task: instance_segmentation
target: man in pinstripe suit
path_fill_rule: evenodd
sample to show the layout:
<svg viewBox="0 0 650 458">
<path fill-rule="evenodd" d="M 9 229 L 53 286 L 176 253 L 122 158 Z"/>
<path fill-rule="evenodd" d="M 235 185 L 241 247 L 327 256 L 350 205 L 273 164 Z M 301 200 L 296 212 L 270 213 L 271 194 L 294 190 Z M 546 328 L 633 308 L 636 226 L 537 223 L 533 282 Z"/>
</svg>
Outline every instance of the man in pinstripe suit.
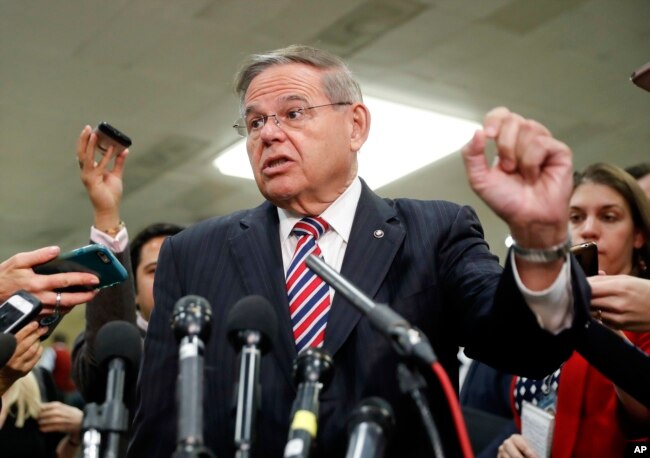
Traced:
<svg viewBox="0 0 650 458">
<path fill-rule="evenodd" d="M 261 360 L 262 397 L 254 456 L 281 457 L 287 435 L 291 404 L 297 391 L 290 374 L 296 354 L 284 277 L 298 240 L 290 232 L 303 216 L 321 216 L 331 227 L 318 241 L 324 260 L 376 301 L 386 303 L 425 333 L 453 381 L 457 376 L 457 345 L 463 345 L 468 355 L 507 371 L 539 376 L 556 367 L 570 354 L 574 335 L 586 318 L 587 290 L 583 275 L 570 264 L 567 235 L 568 201 L 571 188 L 571 151 L 540 124 L 500 108 L 491 111 L 463 153 L 470 185 L 510 227 L 518 254 L 510 253 L 504 271 L 488 248 L 474 210 L 443 201 L 388 200 L 377 197 L 357 175 L 357 153 L 367 138 L 371 116 L 363 103 L 360 88 L 339 58 L 320 50 L 303 46 L 293 46 L 250 58 L 236 79 L 242 118 L 235 126 L 247 139 L 247 150 L 256 181 L 266 201 L 259 207 L 204 221 L 167 240 L 161 251 L 154 287 L 156 304 L 147 335 L 130 456 L 169 456 L 175 448 L 176 410 L 174 398 L 178 349 L 169 324 L 174 303 L 188 293 L 207 297 L 213 308 L 213 332 L 205 351 L 205 437 L 207 446 L 221 457 L 234 455 L 234 388 L 238 364 L 236 352 L 227 344 L 225 322 L 229 309 L 241 298 L 255 293 L 267 297 L 277 312 L 280 334 L 273 350 Z M 381 396 L 394 405 L 397 429 L 387 454 L 403 456 L 428 456 L 431 450 L 413 407 L 400 392 L 395 376 L 397 357 L 389 342 L 376 333 L 364 317 L 337 295 L 333 295 L 323 347 L 334 356 L 334 378 L 321 395 L 317 446 L 312 456 L 342 456 L 346 450 L 346 416 L 364 396 Z M 432 407 L 449 456 L 459 453 L 443 398 L 436 385 L 430 385 Z M 483 151 L 487 140 L 496 142 L 500 162 L 489 168 Z"/>
</svg>

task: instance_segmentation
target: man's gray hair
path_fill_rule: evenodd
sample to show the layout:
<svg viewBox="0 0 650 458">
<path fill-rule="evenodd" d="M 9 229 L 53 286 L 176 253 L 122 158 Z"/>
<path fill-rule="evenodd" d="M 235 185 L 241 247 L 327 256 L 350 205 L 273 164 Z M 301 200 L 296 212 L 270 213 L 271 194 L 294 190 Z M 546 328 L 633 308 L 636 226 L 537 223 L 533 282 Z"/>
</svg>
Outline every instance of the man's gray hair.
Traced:
<svg viewBox="0 0 650 458">
<path fill-rule="evenodd" d="M 253 54 L 245 61 L 235 78 L 235 89 L 240 99 L 240 111 L 243 111 L 244 97 L 252 80 L 269 67 L 294 63 L 304 64 L 327 71 L 323 74 L 322 83 L 324 92 L 332 103 L 343 102 L 362 102 L 362 96 L 360 87 L 347 66 L 340 58 L 329 52 L 305 45 L 292 45 L 285 48 L 278 49 L 262 54 Z"/>
</svg>

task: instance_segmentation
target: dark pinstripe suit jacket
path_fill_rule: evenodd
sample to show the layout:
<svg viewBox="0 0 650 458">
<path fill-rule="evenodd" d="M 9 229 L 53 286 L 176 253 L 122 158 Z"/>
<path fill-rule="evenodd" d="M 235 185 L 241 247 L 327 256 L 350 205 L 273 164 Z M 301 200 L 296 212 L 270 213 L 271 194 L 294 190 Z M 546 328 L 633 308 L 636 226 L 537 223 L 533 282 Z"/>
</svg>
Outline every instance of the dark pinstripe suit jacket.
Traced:
<svg viewBox="0 0 650 458">
<path fill-rule="evenodd" d="M 471 209 L 443 201 L 387 200 L 379 198 L 364 183 L 341 273 L 374 300 L 388 304 L 427 335 L 454 383 L 457 379 L 457 346 L 464 345 L 469 355 L 511 372 L 541 376 L 560 364 L 571 352 L 574 328 L 554 337 L 540 329 L 517 289 L 508 265 L 504 275 L 496 257 L 489 253 L 477 216 Z M 177 345 L 169 325 L 174 302 L 188 293 L 207 297 L 213 308 L 213 330 L 205 352 L 204 430 L 206 445 L 221 458 L 234 455 L 234 388 L 238 371 L 237 354 L 227 341 L 225 323 L 229 309 L 245 295 L 259 294 L 268 298 L 277 312 L 280 335 L 276 347 L 263 358 L 261 366 L 262 402 L 257 431 L 256 456 L 281 457 L 287 437 L 291 405 L 296 393 L 290 369 L 296 355 L 288 312 L 276 208 L 267 202 L 257 208 L 204 221 L 167 240 L 162 250 L 155 279 L 155 308 L 146 338 L 144 361 L 140 376 L 134 434 L 129 456 L 170 456 L 175 447 L 176 433 L 175 391 L 177 371 Z M 349 303 L 337 294 L 333 301 L 324 346 L 335 358 L 335 377 L 322 394 L 316 456 L 342 456 L 346 447 L 346 422 L 350 411 L 366 396 L 380 396 L 392 403 L 396 411 L 397 427 L 388 454 L 403 456 L 427 456 L 431 453 L 416 414 L 408 399 L 401 395 L 395 377 L 397 359 L 392 348 Z M 444 402 L 435 383 L 431 383 L 431 401 L 438 427 L 453 455 L 454 440 Z M 572 272 L 576 302 L 584 304 L 584 277 L 576 271 Z M 376 228 L 384 231 L 382 239 L 372 236 Z"/>
</svg>

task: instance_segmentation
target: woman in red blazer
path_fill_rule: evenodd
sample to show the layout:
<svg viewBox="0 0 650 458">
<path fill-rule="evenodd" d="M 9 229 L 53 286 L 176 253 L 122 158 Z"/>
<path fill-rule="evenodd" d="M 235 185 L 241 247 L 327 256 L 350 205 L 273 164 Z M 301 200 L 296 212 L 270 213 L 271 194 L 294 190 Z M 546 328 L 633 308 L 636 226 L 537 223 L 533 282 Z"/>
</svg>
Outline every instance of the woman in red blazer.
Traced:
<svg viewBox="0 0 650 458">
<path fill-rule="evenodd" d="M 575 351 L 560 369 L 542 380 L 535 381 L 517 377 L 513 381 L 513 406 L 517 426 L 521 429 L 521 409 L 525 400 L 536 408 L 549 412 L 554 419 L 550 451 L 553 458 L 564 457 L 623 456 L 630 427 L 639 425 L 647 431 L 650 426 L 650 410 L 622 391 Z M 614 281 L 622 281 L 628 276 L 636 276 L 650 283 L 650 203 L 633 178 L 617 167 L 605 164 L 596 164 L 589 167 L 581 174 L 576 174 L 570 212 L 570 226 L 574 243 L 593 242 L 597 243 L 600 274 L 609 276 Z M 499 447 L 498 458 L 539 456 L 530 440 L 519 434 L 514 434 Z M 620 336 L 650 354 L 650 332 L 618 331 Z M 598 303 L 608 299 L 595 295 L 592 299 L 593 316 L 601 321 L 604 315 Z"/>
</svg>

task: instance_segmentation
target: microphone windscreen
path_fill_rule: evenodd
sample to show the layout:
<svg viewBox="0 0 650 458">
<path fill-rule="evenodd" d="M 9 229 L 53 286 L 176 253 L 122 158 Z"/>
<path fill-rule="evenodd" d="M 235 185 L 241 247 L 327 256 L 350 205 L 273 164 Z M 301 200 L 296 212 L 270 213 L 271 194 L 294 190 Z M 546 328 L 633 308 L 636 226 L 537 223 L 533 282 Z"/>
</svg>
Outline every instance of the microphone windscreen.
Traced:
<svg viewBox="0 0 650 458">
<path fill-rule="evenodd" d="M 174 306 L 171 325 L 176 338 L 179 342 L 184 338 L 191 335 L 196 336 L 205 344 L 209 338 L 211 333 L 211 324 L 212 310 L 209 302 L 203 297 L 196 295 L 188 295 L 179 299 Z"/>
<path fill-rule="evenodd" d="M 14 335 L 2 333 L 0 336 L 0 368 L 4 367 L 9 360 L 12 356 L 16 348 L 17 343 Z"/>
<path fill-rule="evenodd" d="M 377 397 L 371 397 L 362 400 L 353 411 L 348 422 L 348 430 L 350 434 L 356 426 L 362 423 L 374 423 L 381 427 L 385 436 L 389 436 L 393 430 L 394 424 L 394 412 L 392 407 L 388 402 L 381 398 Z"/>
<path fill-rule="evenodd" d="M 226 323 L 228 335 L 231 342 L 236 348 L 241 346 L 241 342 L 239 336 L 239 331 L 258 331 L 264 338 L 261 339 L 260 346 L 264 352 L 267 350 L 275 343 L 277 331 L 277 318 L 275 312 L 267 299 L 258 295 L 251 295 L 243 298 L 236 303 L 229 311 Z"/>
<path fill-rule="evenodd" d="M 122 358 L 133 373 L 137 373 L 139 366 L 142 353 L 142 340 L 138 328 L 131 323 L 124 321 L 111 321 L 103 326 L 96 335 L 95 352 L 96 359 L 99 365 L 104 365 L 114 358 Z"/>
</svg>

